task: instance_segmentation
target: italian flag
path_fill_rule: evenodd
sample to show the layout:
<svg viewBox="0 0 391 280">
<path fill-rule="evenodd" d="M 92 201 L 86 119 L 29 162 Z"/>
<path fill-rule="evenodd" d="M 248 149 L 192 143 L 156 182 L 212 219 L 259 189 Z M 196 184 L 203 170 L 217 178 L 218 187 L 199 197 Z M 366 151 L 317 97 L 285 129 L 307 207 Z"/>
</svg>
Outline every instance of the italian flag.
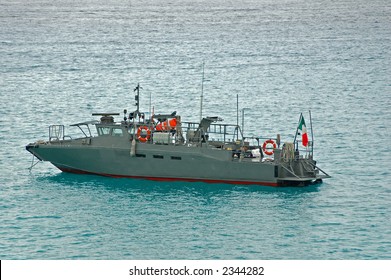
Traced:
<svg viewBox="0 0 391 280">
<path fill-rule="evenodd" d="M 308 137 L 307 130 L 305 122 L 303 115 L 301 115 L 301 116 L 298 128 L 301 132 L 302 138 L 302 144 L 303 146 L 307 146 L 308 144 Z"/>
</svg>

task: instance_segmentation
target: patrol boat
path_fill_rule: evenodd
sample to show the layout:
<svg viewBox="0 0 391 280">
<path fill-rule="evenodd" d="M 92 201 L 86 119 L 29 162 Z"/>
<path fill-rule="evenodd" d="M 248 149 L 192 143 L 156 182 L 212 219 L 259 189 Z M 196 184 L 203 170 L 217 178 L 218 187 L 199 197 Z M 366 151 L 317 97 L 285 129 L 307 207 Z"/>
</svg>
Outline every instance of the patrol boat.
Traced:
<svg viewBox="0 0 391 280">
<path fill-rule="evenodd" d="M 28 144 L 25 148 L 34 156 L 30 169 L 41 161 L 48 161 L 64 172 L 165 181 L 180 181 L 250 185 L 281 186 L 304 186 L 319 182 L 331 176 L 318 167 L 313 157 L 313 138 L 309 141 L 303 115 L 301 114 L 299 124 L 293 141 L 282 143 L 279 133 L 275 138 L 245 137 L 239 124 L 223 124 L 220 117 L 203 117 L 200 122 L 185 122 L 175 112 L 168 114 L 150 114 L 150 117 L 139 111 L 139 95 L 140 85 L 135 88 L 137 109 L 129 114 L 124 109 L 124 117 L 119 121 L 113 120 L 120 113 L 93 113 L 101 119 L 70 125 L 80 129 L 82 137 L 75 137 L 66 134 L 65 125 L 49 125 L 49 140 L 41 140 Z M 34 163 L 34 157 L 39 160 Z M 296 137 L 301 133 L 301 137 Z"/>
</svg>

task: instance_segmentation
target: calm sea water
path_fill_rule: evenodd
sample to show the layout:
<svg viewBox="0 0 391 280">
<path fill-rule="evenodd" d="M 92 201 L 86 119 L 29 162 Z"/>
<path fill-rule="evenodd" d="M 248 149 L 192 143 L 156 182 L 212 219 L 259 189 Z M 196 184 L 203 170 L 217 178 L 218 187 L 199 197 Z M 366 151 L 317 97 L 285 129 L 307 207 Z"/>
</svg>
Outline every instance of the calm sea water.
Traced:
<svg viewBox="0 0 391 280">
<path fill-rule="evenodd" d="M 0 259 L 391 259 L 391 154 L 390 150 L 391 96 L 391 3 L 387 0 L 313 0 L 247 0 L 241 1 L 213 0 L 158 0 L 140 1 L 106 0 L 76 1 L 23 0 L 0 2 L 0 144 Z M 148 111 L 150 93 L 156 113 L 178 112 L 184 120 L 198 121 L 203 62 L 205 63 L 204 114 L 223 117 L 226 122 L 236 123 L 236 97 L 238 93 L 240 108 L 245 108 L 245 134 L 269 136 L 281 133 L 283 140 L 292 140 L 300 113 L 312 112 L 315 142 L 315 155 L 320 167 L 333 176 L 322 184 L 301 189 L 239 186 L 193 183 L 166 183 L 65 174 L 46 163 L 40 163 L 29 173 L 31 156 L 23 147 L 30 142 L 46 138 L 49 124 L 69 124 L 91 119 L 91 112 L 133 110 L 133 89 L 139 81 L 142 87 L 141 106 Z"/>
</svg>

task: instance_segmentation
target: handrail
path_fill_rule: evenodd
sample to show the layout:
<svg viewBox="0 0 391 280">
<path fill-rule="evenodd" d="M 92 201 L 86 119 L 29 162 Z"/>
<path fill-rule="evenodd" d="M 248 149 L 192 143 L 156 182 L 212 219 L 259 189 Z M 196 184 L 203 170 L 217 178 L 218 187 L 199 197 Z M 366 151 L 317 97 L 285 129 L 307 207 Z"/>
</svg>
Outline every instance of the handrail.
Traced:
<svg viewBox="0 0 391 280">
<path fill-rule="evenodd" d="M 49 128 L 49 142 L 52 142 L 54 138 L 54 141 L 59 141 L 64 139 L 65 132 L 65 128 L 64 125 L 50 125 Z"/>
<path fill-rule="evenodd" d="M 310 164 L 315 168 L 316 168 L 324 174 L 330 178 L 332 177 L 320 168 L 311 162 L 307 162 Z"/>
<path fill-rule="evenodd" d="M 287 171 L 297 178 L 300 179 L 302 179 L 300 177 L 296 175 L 293 171 L 291 171 L 284 166 L 285 165 L 279 165 L 282 167 Z"/>
</svg>

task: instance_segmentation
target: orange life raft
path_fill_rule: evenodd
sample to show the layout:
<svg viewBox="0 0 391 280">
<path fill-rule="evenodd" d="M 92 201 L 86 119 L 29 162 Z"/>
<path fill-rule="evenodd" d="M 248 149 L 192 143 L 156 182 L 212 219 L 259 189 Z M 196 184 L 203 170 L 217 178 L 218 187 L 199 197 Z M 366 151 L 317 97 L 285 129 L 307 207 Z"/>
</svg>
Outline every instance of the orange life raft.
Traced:
<svg viewBox="0 0 391 280">
<path fill-rule="evenodd" d="M 170 120 L 167 120 L 156 125 L 155 130 L 158 131 L 170 131 L 170 130 L 175 128 L 177 124 L 177 120 L 178 119 L 174 118 Z"/>
</svg>

